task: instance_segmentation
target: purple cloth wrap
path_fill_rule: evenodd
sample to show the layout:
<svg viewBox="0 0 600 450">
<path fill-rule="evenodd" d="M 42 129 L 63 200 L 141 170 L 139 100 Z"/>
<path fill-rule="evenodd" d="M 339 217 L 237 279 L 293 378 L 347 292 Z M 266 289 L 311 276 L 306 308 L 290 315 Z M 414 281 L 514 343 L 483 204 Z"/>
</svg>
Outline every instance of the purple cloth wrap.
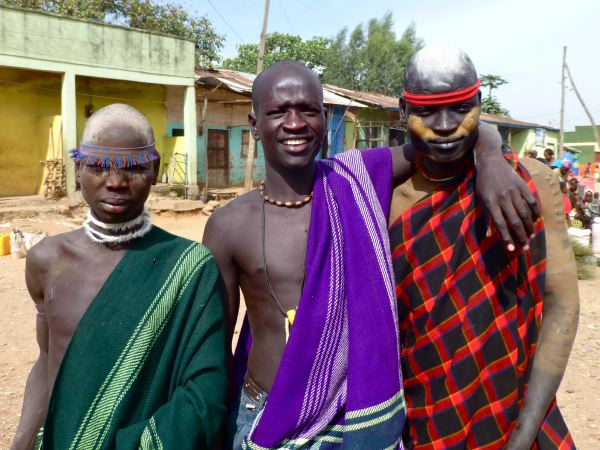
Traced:
<svg viewBox="0 0 600 450">
<path fill-rule="evenodd" d="M 296 318 L 265 408 L 244 444 L 245 448 L 272 448 L 320 445 L 324 448 L 382 448 L 401 445 L 400 438 L 405 417 L 399 357 L 397 311 L 387 225 L 392 188 L 391 152 L 386 147 L 362 152 L 355 150 L 338 155 L 333 159 L 317 162 L 306 261 L 306 278 Z M 237 351 L 238 375 L 242 372 L 251 337 L 246 326 L 241 336 Z"/>
</svg>

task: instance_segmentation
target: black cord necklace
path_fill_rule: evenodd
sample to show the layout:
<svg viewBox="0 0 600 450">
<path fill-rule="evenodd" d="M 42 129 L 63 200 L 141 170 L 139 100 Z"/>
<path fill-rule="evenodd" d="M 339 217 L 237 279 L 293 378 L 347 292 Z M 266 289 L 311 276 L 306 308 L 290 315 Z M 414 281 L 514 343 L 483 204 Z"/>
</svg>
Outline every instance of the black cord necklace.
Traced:
<svg viewBox="0 0 600 450">
<path fill-rule="evenodd" d="M 284 323 L 286 335 L 286 344 L 289 337 L 290 327 L 293 325 L 297 308 L 290 309 L 286 311 L 274 290 L 270 281 L 268 273 L 266 251 L 266 219 L 265 206 L 266 202 L 263 196 L 262 201 L 262 219 L 261 224 L 263 267 L 265 283 L 270 296 L 284 317 L 285 323 Z M 302 273 L 301 294 L 303 290 L 305 281 L 306 249 L 305 247 L 303 269 Z"/>
</svg>

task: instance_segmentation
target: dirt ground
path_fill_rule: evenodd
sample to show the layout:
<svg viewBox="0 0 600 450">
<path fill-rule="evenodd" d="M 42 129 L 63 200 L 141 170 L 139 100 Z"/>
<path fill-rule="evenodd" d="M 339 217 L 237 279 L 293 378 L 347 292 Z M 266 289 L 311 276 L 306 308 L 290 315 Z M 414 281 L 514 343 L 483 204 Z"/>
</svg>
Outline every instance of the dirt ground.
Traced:
<svg viewBox="0 0 600 450">
<path fill-rule="evenodd" d="M 34 328 L 35 311 L 26 289 L 24 279 L 24 259 L 14 260 L 9 256 L 0 258 L 0 449 L 8 448 L 17 425 L 22 403 L 22 396 L 28 372 L 37 357 Z M 595 279 L 579 282 L 581 301 L 581 315 L 578 333 L 567 371 L 558 395 L 558 402 L 579 449 L 594 450 L 600 448 L 600 415 L 597 410 L 600 400 L 600 268 L 595 268 Z M 153 217 L 154 223 L 174 233 L 191 239 L 200 240 L 207 217 L 201 214 L 177 215 L 169 214 Z M 10 219 L 11 226 L 17 226 L 25 231 L 41 230 L 53 234 L 70 230 L 81 224 L 81 218 L 69 219 L 57 214 L 50 214 L 34 219 Z M 3 228 L 0 222 L 0 233 L 10 232 L 10 228 Z"/>
</svg>

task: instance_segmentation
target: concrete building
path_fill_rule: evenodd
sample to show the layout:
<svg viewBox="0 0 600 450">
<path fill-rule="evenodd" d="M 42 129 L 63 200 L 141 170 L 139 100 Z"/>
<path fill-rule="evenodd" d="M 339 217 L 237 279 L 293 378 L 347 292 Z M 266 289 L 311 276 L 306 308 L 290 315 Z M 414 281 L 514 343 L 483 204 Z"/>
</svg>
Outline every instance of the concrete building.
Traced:
<svg viewBox="0 0 600 450">
<path fill-rule="evenodd" d="M 251 109 L 251 88 L 255 75 L 229 70 L 196 71 L 197 90 L 198 130 L 202 129 L 204 121 L 202 114 L 204 99 L 207 98 L 207 113 L 206 118 L 208 139 L 206 143 L 200 130 L 198 140 L 198 180 L 203 181 L 208 169 L 208 184 L 212 187 L 243 184 L 247 150 L 250 135 L 247 117 Z M 354 148 L 364 149 L 383 146 L 404 144 L 406 138 L 406 125 L 400 119 L 398 98 L 381 94 L 355 91 L 331 85 L 323 85 L 324 105 L 327 109 L 329 156 Z M 542 125 L 484 113 L 480 119 L 497 128 L 505 143 L 523 158 L 527 150 L 536 149 L 541 157 L 545 148 L 558 149 L 558 129 Z M 257 182 L 264 178 L 264 158 L 261 146 L 258 142 L 252 181 Z M 175 129 L 180 126 L 175 114 L 169 114 L 169 127 Z M 176 99 L 169 99 L 168 104 L 177 104 Z"/>
<path fill-rule="evenodd" d="M 519 157 L 525 157 L 528 150 L 536 150 L 539 157 L 543 157 L 543 152 L 545 148 L 550 148 L 557 153 L 559 138 L 559 130 L 555 128 L 544 125 L 521 121 L 503 116 L 481 113 L 481 120 L 490 124 L 496 127 L 502 137 L 503 142 L 513 149 Z"/>
<path fill-rule="evenodd" d="M 332 122 L 333 130 L 338 130 L 343 138 L 332 146 L 331 154 L 354 148 L 362 149 L 373 148 L 391 145 L 391 146 L 403 144 L 405 140 L 405 125 L 400 123 L 399 106 L 399 99 L 382 94 L 357 91 L 326 84 L 325 89 L 351 100 L 351 106 L 357 103 L 366 106 L 359 108 L 346 108 L 336 107 L 331 110 L 330 115 L 333 119 Z"/>
<path fill-rule="evenodd" d="M 179 179 L 197 188 L 196 113 L 194 67 L 194 42 L 185 39 L 18 8 L 0 7 L 0 124 L 0 196 L 39 194 L 43 185 L 44 171 L 40 161 L 62 157 L 65 168 L 67 193 L 72 197 L 76 187 L 74 166 L 68 156 L 68 150 L 77 147 L 86 118 L 106 104 L 118 102 L 131 104 L 147 116 L 155 131 L 156 144 L 165 164 L 176 155 L 181 155 Z M 179 96 L 180 102 L 170 109 L 179 108 L 182 131 L 174 135 L 168 129 L 167 97 Z"/>
<path fill-rule="evenodd" d="M 206 120 L 207 136 L 198 136 L 198 179 L 203 181 L 208 170 L 208 186 L 215 187 L 243 184 L 247 159 L 248 144 L 251 137 L 248 122 L 248 115 L 251 110 L 251 92 L 254 75 L 230 70 L 219 70 L 205 71 L 196 71 L 197 89 L 198 127 L 201 131 Z M 369 106 L 359 101 L 346 98 L 324 87 L 324 104 L 328 111 L 330 155 L 343 150 L 345 132 L 334 119 L 333 111 L 343 111 L 350 111 L 354 113 L 360 109 L 368 109 Z M 259 141 L 256 150 L 256 158 L 254 162 L 253 181 L 258 182 L 265 178 L 264 155 Z M 206 99 L 207 109 L 206 118 L 203 117 L 204 98 Z M 172 125 L 177 126 L 176 122 Z"/>
<path fill-rule="evenodd" d="M 600 162 L 600 148 L 595 138 L 592 127 L 593 126 L 589 125 L 587 126 L 576 126 L 574 131 L 564 133 L 564 137 L 565 145 L 571 147 L 579 152 L 579 162 L 582 163 L 587 164 L 595 162 Z"/>
</svg>

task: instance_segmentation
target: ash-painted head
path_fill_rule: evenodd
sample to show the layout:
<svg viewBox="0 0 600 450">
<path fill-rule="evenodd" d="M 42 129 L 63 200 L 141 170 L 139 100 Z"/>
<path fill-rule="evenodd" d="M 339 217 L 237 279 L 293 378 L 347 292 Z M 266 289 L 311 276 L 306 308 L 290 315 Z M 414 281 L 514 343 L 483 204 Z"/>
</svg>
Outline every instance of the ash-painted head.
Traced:
<svg viewBox="0 0 600 450">
<path fill-rule="evenodd" d="M 454 47 L 443 45 L 431 45 L 417 51 L 410 59 L 405 69 L 404 89 L 410 93 L 421 94 L 444 93 L 462 90 L 475 84 L 478 79 L 476 70 L 469 56 L 462 50 Z"/>
<path fill-rule="evenodd" d="M 145 116 L 131 106 L 123 104 L 112 104 L 99 110 L 89 119 L 85 126 L 81 143 L 79 148 L 71 150 L 71 156 L 78 165 L 95 166 L 106 168 L 116 168 L 120 169 L 156 161 L 160 158 L 155 146 L 153 130 Z"/>
<path fill-rule="evenodd" d="M 149 194 L 150 188 L 156 181 L 159 163 L 159 156 L 155 148 L 153 129 L 145 116 L 133 107 L 123 104 L 113 104 L 100 109 L 90 117 L 84 129 L 80 148 L 72 150 L 72 154 L 79 167 L 77 174 L 83 196 L 97 219 L 107 223 L 116 223 L 125 222 L 139 215 Z"/>
<path fill-rule="evenodd" d="M 405 71 L 405 84 L 401 105 L 406 114 L 410 139 L 415 148 L 428 163 L 429 169 L 443 171 L 449 168 L 445 165 L 461 162 L 472 150 L 477 137 L 480 109 L 480 98 L 479 83 L 473 63 L 463 50 L 447 46 L 430 46 L 420 50 L 411 57 Z M 442 164 L 445 167 L 435 167 Z"/>
<path fill-rule="evenodd" d="M 325 115 L 323 107 L 323 91 L 321 83 L 315 73 L 304 65 L 291 61 L 283 61 L 274 64 L 257 76 L 253 84 L 252 97 L 254 112 L 248 116 L 254 138 L 261 141 L 268 169 L 277 167 L 295 170 L 305 169 L 312 164 L 316 156 L 325 144 Z"/>
</svg>

